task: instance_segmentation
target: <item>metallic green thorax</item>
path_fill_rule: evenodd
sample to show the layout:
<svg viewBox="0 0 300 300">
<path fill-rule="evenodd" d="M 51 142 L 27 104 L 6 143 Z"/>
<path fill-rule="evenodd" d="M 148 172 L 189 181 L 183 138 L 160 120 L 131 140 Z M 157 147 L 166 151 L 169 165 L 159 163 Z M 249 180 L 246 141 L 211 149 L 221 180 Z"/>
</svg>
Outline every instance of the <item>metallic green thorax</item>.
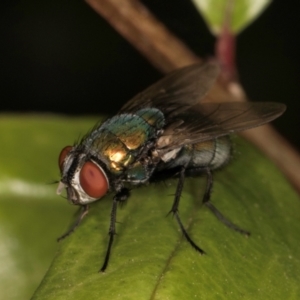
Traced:
<svg viewBox="0 0 300 300">
<path fill-rule="evenodd" d="M 94 130 L 84 139 L 82 143 L 91 153 L 102 161 L 110 172 L 116 175 L 120 174 L 126 170 L 127 178 L 129 180 L 142 182 L 148 178 L 147 171 L 140 161 L 135 161 L 144 145 L 157 137 L 157 133 L 164 125 L 164 116 L 161 111 L 155 108 L 146 108 L 138 111 L 134 114 L 123 114 L 117 115 L 109 119 L 100 126 Z"/>
<path fill-rule="evenodd" d="M 146 144 L 157 139 L 158 132 L 162 129 L 165 124 L 164 114 L 156 108 L 145 108 L 137 111 L 135 114 L 123 114 L 117 115 L 108 120 L 98 127 L 85 137 L 82 143 L 90 152 L 94 156 L 103 162 L 110 173 L 116 176 L 123 175 L 123 180 L 134 184 L 141 183 L 148 180 L 151 172 L 153 171 L 148 165 L 137 159 L 145 147 Z M 213 170 L 222 166 L 228 162 L 231 152 L 231 144 L 229 138 L 226 136 L 198 143 L 185 145 L 179 148 L 175 156 L 167 160 L 163 160 L 158 164 L 155 172 L 160 172 L 164 170 L 185 166 L 189 169 L 209 167 Z"/>
</svg>

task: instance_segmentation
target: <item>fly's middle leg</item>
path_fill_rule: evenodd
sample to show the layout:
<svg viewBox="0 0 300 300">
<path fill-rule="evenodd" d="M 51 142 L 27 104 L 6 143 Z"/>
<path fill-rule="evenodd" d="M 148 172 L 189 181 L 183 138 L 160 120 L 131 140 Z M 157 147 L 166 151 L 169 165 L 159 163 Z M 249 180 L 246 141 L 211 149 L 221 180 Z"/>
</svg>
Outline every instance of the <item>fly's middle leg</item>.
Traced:
<svg viewBox="0 0 300 300">
<path fill-rule="evenodd" d="M 186 167 L 182 167 L 179 173 L 179 178 L 175 195 L 174 201 L 171 209 L 169 213 L 172 213 L 176 219 L 183 234 L 186 239 L 194 249 L 203 254 L 205 253 L 192 239 L 189 235 L 184 227 L 179 215 L 178 209 L 181 195 L 184 184 L 185 177 Z"/>
</svg>

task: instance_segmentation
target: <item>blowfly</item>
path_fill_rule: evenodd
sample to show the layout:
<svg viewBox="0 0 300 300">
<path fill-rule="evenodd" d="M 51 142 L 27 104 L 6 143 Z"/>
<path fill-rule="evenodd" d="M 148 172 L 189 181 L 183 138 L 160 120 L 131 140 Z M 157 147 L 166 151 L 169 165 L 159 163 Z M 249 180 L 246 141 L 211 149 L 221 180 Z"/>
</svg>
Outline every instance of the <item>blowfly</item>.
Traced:
<svg viewBox="0 0 300 300">
<path fill-rule="evenodd" d="M 124 105 L 116 115 L 97 125 L 76 144 L 63 148 L 59 156 L 59 166 L 61 173 L 61 178 L 57 191 L 59 195 L 64 188 L 67 193 L 67 199 L 72 203 L 82 207 L 79 217 L 71 229 L 58 239 L 62 239 L 71 233 L 79 224 L 88 211 L 88 205 L 100 199 L 110 192 L 114 193 L 110 220 L 108 245 L 105 259 L 100 271 L 104 271 L 108 264 L 113 242 L 116 232 L 115 228 L 117 209 L 118 204 L 127 200 L 131 189 L 139 185 L 174 177 L 179 178 L 172 207 L 170 211 L 175 217 L 184 236 L 191 246 L 201 253 L 205 253 L 191 238 L 183 225 L 178 212 L 179 203 L 184 183 L 186 177 L 204 175 L 207 179 L 206 187 L 202 201 L 225 225 L 244 234 L 248 233 L 226 219 L 210 200 L 213 182 L 212 171 L 217 169 L 227 164 L 231 156 L 232 148 L 228 135 L 232 133 L 262 125 L 275 119 L 285 111 L 285 104 L 267 102 L 263 103 L 243 102 L 214 103 L 202 101 L 212 86 L 219 72 L 217 64 L 208 61 L 208 63 L 191 65 L 174 71 L 136 96 Z"/>
</svg>

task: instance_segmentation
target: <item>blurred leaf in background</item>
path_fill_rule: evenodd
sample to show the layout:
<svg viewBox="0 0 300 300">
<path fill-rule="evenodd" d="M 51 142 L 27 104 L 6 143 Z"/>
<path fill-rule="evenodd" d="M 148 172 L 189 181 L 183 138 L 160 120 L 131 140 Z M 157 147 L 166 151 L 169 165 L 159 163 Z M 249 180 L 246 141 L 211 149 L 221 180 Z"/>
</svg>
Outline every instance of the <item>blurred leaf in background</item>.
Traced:
<svg viewBox="0 0 300 300">
<path fill-rule="evenodd" d="M 202 16 L 203 16 L 209 28 L 213 34 L 218 35 L 222 29 L 227 14 L 230 14 L 230 27 L 231 31 L 237 34 L 254 21 L 273 0 L 192 0 Z"/>
</svg>

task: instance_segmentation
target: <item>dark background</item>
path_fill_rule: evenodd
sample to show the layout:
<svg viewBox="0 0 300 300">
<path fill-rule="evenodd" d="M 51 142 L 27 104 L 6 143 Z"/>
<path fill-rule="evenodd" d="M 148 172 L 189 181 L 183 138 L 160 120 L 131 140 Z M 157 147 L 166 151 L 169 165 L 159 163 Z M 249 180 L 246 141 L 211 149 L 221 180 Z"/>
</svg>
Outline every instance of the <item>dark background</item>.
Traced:
<svg viewBox="0 0 300 300">
<path fill-rule="evenodd" d="M 70 114 L 87 114 L 114 113 L 125 101 L 162 76 L 150 64 L 83 1 L 75 0 L 11 0 L 0 3 L 0 112 L 56 112 Z M 300 87 L 299 76 L 300 72 L 299 17 L 300 10 L 295 6 L 299 1 L 290 1 L 275 0 L 256 22 L 242 32 L 238 39 L 237 61 L 241 80 L 250 98 L 256 101 L 270 101 L 283 102 L 288 105 L 288 110 L 283 117 L 274 123 L 282 133 L 300 148 L 299 130 L 300 126 Z M 204 58 L 213 55 L 214 39 L 191 2 L 187 0 L 148 0 L 144 2 L 151 11 L 198 54 Z"/>
</svg>

